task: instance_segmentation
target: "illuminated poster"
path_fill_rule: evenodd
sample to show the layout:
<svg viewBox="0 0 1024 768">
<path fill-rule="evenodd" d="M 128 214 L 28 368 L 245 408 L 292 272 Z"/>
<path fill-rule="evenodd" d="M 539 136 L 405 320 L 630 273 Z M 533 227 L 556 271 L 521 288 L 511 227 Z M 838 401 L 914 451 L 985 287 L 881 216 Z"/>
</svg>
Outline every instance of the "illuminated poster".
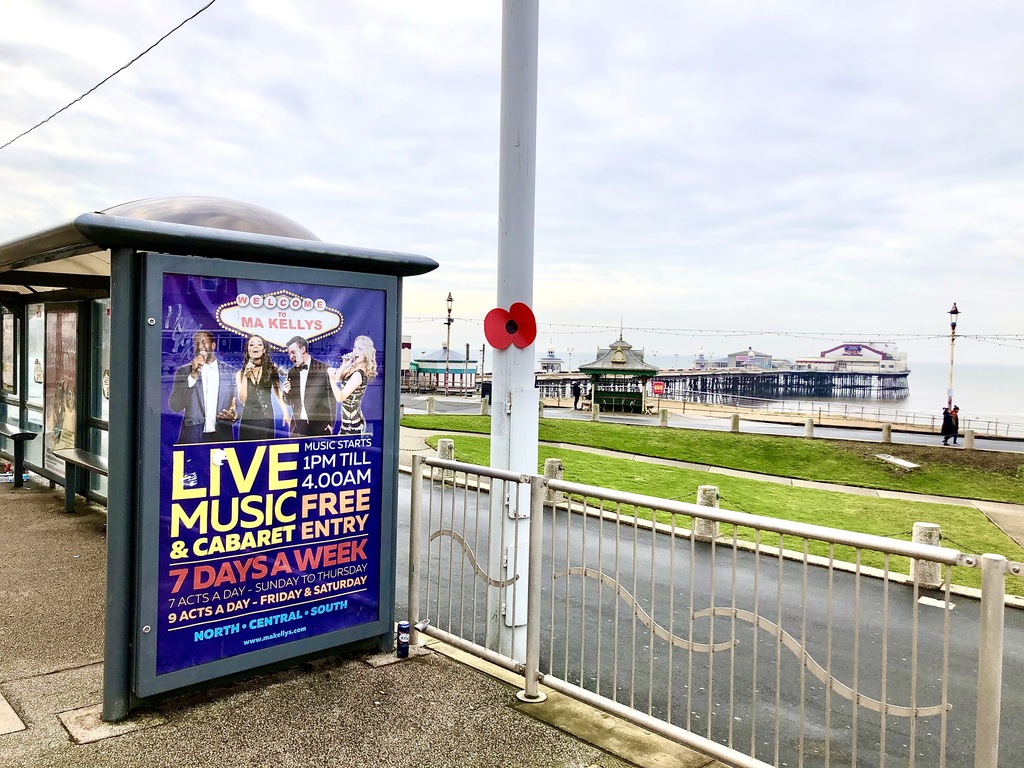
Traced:
<svg viewBox="0 0 1024 768">
<path fill-rule="evenodd" d="M 45 340 L 46 332 L 44 308 L 42 304 L 29 305 L 27 314 L 28 320 L 27 325 L 28 357 L 25 363 L 29 368 L 27 399 L 28 403 L 42 408 L 44 404 L 44 371 L 42 362 L 45 357 Z"/>
<path fill-rule="evenodd" d="M 77 419 L 76 385 L 77 365 L 77 309 L 50 309 L 45 314 L 46 340 L 45 369 L 40 363 L 37 375 L 45 394 L 44 466 L 62 478 L 65 470 L 64 461 L 53 456 L 55 450 L 76 447 L 75 435 Z"/>
<path fill-rule="evenodd" d="M 2 331 L 3 336 L 2 341 L 3 356 L 2 365 L 2 389 L 8 393 L 14 393 L 17 389 L 17 377 L 15 339 L 15 319 L 12 313 L 2 313 L 2 320 L 3 324 Z"/>
<path fill-rule="evenodd" d="M 380 582 L 384 380 L 386 290 L 165 273 L 162 285 L 161 397 L 160 434 L 161 461 L 156 674 L 160 675 L 379 620 L 381 608 Z"/>
</svg>

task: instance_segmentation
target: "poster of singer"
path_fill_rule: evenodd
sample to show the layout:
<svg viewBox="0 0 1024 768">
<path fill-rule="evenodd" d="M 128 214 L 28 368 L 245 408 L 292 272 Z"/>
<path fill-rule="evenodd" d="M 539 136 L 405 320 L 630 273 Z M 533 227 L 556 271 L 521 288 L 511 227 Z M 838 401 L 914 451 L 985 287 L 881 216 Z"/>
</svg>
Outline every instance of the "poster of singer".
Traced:
<svg viewBox="0 0 1024 768">
<path fill-rule="evenodd" d="M 160 675 L 378 620 L 380 612 L 382 452 L 387 303 L 385 290 L 165 273 L 162 286 L 160 523 L 156 673 Z"/>
</svg>

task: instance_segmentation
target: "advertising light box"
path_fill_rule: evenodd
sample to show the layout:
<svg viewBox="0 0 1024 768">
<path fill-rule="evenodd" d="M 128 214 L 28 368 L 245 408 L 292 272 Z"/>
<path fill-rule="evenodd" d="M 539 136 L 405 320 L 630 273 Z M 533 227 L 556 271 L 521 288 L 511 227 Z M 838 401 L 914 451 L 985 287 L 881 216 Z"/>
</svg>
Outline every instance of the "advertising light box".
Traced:
<svg viewBox="0 0 1024 768">
<path fill-rule="evenodd" d="M 152 256 L 147 261 L 144 342 L 143 489 L 139 503 L 141 541 L 136 678 L 138 695 L 148 695 L 392 632 L 399 346 L 397 279 L 386 276 Z"/>
</svg>

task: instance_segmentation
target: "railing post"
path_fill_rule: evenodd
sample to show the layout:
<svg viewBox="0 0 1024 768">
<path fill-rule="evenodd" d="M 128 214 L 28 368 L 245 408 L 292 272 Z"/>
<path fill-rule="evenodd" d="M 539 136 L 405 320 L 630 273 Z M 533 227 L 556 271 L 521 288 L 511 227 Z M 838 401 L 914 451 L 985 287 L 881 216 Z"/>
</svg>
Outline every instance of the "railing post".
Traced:
<svg viewBox="0 0 1024 768">
<path fill-rule="evenodd" d="M 940 563 L 916 559 L 911 559 L 910 566 L 910 578 L 918 583 L 920 587 L 936 589 L 940 587 L 943 582 Z M 922 522 L 914 522 L 912 532 L 912 542 L 917 543 L 939 546 L 941 539 L 941 528 L 937 524 Z"/>
<path fill-rule="evenodd" d="M 562 480 L 563 476 L 563 464 L 561 460 L 556 458 L 546 458 L 544 462 L 544 479 L 551 479 Z M 564 496 L 563 492 L 545 488 L 544 498 L 544 502 L 556 505 L 564 501 Z"/>
<path fill-rule="evenodd" d="M 455 461 L 454 450 L 454 440 L 447 438 L 439 438 L 437 448 L 438 458 L 442 460 L 451 461 Z M 444 479 L 453 479 L 455 475 L 454 471 L 450 469 L 443 469 L 431 474 L 435 477 L 439 476 Z"/>
<path fill-rule="evenodd" d="M 527 619 L 525 665 L 524 672 L 525 690 L 516 695 L 523 702 L 537 703 L 546 700 L 546 695 L 539 691 L 541 575 L 541 554 L 543 543 L 543 519 L 545 480 L 533 474 L 530 478 L 531 500 L 531 511 L 529 521 L 529 548 L 527 586 Z"/>
<path fill-rule="evenodd" d="M 708 541 L 716 539 L 719 533 L 719 525 L 718 521 L 694 516 L 692 519 L 693 523 L 693 535 L 697 540 Z M 698 489 L 698 496 L 697 505 L 718 508 L 719 504 L 719 490 L 717 486 L 709 485 L 700 485 Z"/>
<path fill-rule="evenodd" d="M 982 586 L 979 638 L 979 654 L 976 722 L 975 768 L 997 768 L 998 760 L 1004 618 L 1005 578 L 1006 559 L 1002 555 L 986 554 L 981 556 Z"/>
<path fill-rule="evenodd" d="M 424 456 L 413 454 L 411 469 L 410 528 L 407 607 L 410 626 L 410 646 L 414 647 L 420 644 L 419 633 L 416 628 L 416 623 L 419 619 L 419 591 L 420 565 L 422 534 L 421 530 L 423 467 Z"/>
</svg>

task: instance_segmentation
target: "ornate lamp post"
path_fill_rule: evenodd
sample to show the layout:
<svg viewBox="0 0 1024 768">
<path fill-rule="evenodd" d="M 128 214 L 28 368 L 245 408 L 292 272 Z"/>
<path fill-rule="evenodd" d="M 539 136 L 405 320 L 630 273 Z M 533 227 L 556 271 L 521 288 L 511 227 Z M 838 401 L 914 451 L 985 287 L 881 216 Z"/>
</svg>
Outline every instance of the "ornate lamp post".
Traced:
<svg viewBox="0 0 1024 768">
<path fill-rule="evenodd" d="M 450 291 L 446 299 L 447 309 L 447 318 L 445 322 L 447 327 L 447 339 L 445 349 L 445 355 L 446 361 L 445 370 L 444 393 L 447 396 L 449 392 L 448 387 L 450 368 L 450 350 L 451 328 L 453 321 L 452 314 L 453 298 Z"/>
<path fill-rule="evenodd" d="M 959 311 L 954 301 L 951 309 L 948 312 L 950 319 L 951 336 L 950 341 L 950 360 L 949 379 L 947 408 L 953 408 L 953 374 L 954 352 L 956 329 Z"/>
</svg>

